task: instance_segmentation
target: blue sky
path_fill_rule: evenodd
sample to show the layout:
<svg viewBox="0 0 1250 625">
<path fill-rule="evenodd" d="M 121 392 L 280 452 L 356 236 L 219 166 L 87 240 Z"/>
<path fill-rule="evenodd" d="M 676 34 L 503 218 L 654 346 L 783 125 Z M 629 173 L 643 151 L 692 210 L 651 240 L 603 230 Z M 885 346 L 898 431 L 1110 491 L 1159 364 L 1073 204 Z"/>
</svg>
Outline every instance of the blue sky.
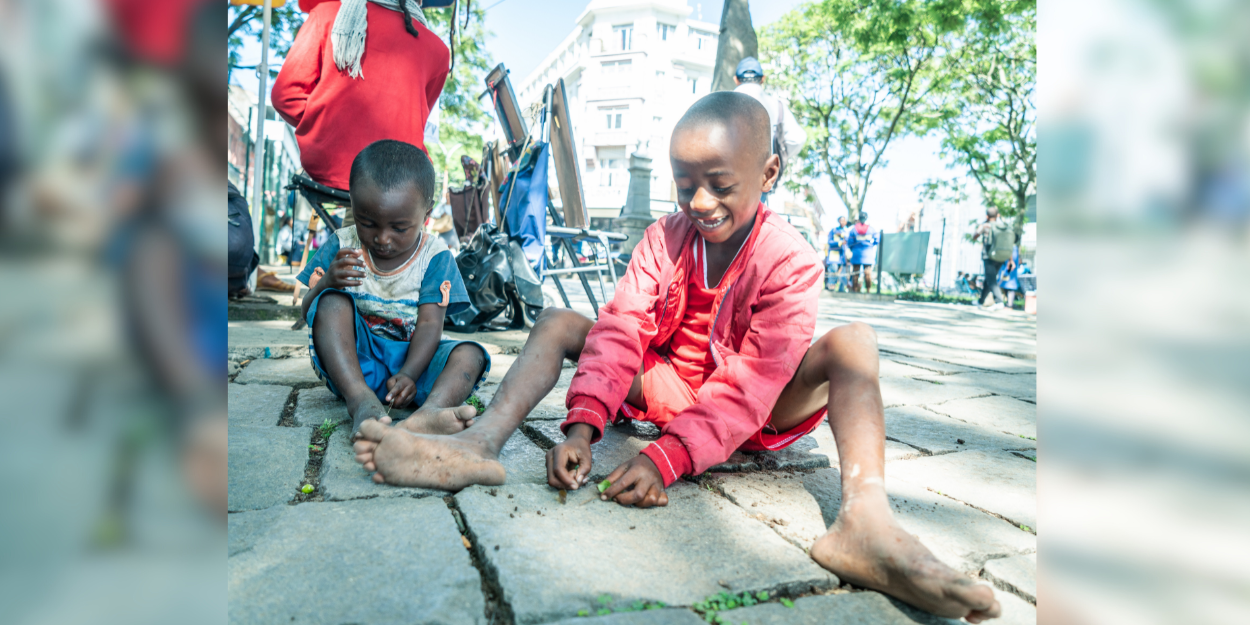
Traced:
<svg viewBox="0 0 1250 625">
<path fill-rule="evenodd" d="M 485 44 L 495 63 L 504 62 L 518 81 L 534 69 L 550 51 L 572 31 L 576 19 L 588 4 L 588 0 L 477 0 L 487 10 L 486 29 L 493 34 Z M 937 154 L 939 146 L 937 137 L 905 138 L 892 143 L 886 154 L 889 164 L 875 171 L 865 207 L 873 225 L 892 232 L 902 214 L 914 207 L 917 200 L 915 187 L 930 177 L 949 176 Z M 785 13 L 801 4 L 800 0 L 758 0 L 750 4 L 753 24 L 757 29 L 776 20 Z M 844 210 L 830 182 L 820 179 L 813 184 L 824 206 L 836 215 L 826 221 L 827 228 Z M 720 0 L 687 3 L 694 9 L 691 15 L 697 18 L 700 12 L 704 21 L 719 22 L 722 4 Z M 256 63 L 260 56 L 259 40 L 246 43 L 240 63 L 246 65 Z M 256 78 L 247 71 L 235 71 L 235 82 L 252 91 L 256 89 Z M 926 216 L 924 227 L 929 230 L 931 220 Z"/>
</svg>

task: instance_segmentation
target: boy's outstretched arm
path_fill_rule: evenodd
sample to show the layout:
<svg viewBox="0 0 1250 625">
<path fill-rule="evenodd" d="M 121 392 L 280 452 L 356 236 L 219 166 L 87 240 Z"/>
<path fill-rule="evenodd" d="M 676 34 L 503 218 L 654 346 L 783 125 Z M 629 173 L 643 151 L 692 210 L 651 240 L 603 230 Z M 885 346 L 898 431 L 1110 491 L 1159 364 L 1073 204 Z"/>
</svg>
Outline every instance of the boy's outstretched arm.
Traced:
<svg viewBox="0 0 1250 625">
<path fill-rule="evenodd" d="M 385 401 L 395 408 L 402 408 L 412 401 L 416 393 L 416 381 L 427 369 L 439 345 L 441 339 L 446 309 L 436 303 L 428 303 L 419 305 L 415 330 L 412 335 L 404 364 L 400 371 L 387 380 L 388 393 Z"/>
</svg>

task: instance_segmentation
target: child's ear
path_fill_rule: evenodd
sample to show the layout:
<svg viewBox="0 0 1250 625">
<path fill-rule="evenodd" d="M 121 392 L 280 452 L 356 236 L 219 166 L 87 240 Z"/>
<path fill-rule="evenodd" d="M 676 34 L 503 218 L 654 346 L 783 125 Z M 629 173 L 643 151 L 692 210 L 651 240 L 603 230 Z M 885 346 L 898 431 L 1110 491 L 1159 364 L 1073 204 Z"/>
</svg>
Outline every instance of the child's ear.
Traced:
<svg viewBox="0 0 1250 625">
<path fill-rule="evenodd" d="M 778 178 L 780 173 L 780 160 L 779 156 L 775 154 L 771 154 L 766 161 L 763 173 L 763 181 L 762 192 L 770 192 L 778 182 Z"/>
</svg>

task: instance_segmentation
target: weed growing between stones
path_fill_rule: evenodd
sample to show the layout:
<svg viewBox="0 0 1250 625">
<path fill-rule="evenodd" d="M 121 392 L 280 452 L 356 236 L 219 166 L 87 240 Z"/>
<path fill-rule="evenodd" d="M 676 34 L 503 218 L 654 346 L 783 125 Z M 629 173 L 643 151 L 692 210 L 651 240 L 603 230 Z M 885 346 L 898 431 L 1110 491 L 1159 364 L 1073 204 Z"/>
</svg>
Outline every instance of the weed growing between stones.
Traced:
<svg viewBox="0 0 1250 625">
<path fill-rule="evenodd" d="M 482 399 L 475 394 L 468 396 L 465 402 L 466 404 L 474 407 L 476 411 L 477 415 L 482 415 L 486 407 Z"/>
<path fill-rule="evenodd" d="M 337 429 L 338 425 L 337 423 L 333 422 L 327 417 L 320 426 L 317 427 L 317 431 L 324 439 L 328 440 L 331 434 Z"/>
<path fill-rule="evenodd" d="M 319 481 L 322 463 L 329 444 L 329 438 L 337 428 L 337 424 L 332 423 L 327 419 L 321 426 L 312 429 L 312 435 L 308 446 L 309 450 L 309 458 L 306 464 L 304 478 L 301 483 L 302 484 L 291 503 L 292 505 L 311 501 L 324 501 L 323 493 L 319 490 Z"/>
<path fill-rule="evenodd" d="M 632 612 L 661 609 L 668 606 L 663 602 L 654 602 L 634 601 L 633 603 L 623 607 L 613 607 L 614 601 L 611 596 L 605 594 L 597 598 L 598 606 L 590 609 L 579 610 L 577 616 L 581 617 L 598 616 L 606 616 L 613 613 Z"/>
</svg>

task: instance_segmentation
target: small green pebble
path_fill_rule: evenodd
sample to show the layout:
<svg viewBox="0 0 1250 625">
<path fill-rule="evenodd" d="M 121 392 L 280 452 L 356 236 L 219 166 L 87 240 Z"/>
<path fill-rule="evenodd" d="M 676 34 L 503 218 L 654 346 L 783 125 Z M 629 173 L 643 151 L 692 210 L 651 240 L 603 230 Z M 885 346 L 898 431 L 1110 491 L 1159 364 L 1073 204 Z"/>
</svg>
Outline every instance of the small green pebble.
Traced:
<svg viewBox="0 0 1250 625">
<path fill-rule="evenodd" d="M 314 487 L 310 484 L 305 484 L 301 489 L 301 490 L 304 494 L 308 494 L 313 492 L 314 491 Z"/>
<path fill-rule="evenodd" d="M 606 479 L 598 483 L 598 492 L 602 493 L 612 486 L 612 482 Z"/>
</svg>

